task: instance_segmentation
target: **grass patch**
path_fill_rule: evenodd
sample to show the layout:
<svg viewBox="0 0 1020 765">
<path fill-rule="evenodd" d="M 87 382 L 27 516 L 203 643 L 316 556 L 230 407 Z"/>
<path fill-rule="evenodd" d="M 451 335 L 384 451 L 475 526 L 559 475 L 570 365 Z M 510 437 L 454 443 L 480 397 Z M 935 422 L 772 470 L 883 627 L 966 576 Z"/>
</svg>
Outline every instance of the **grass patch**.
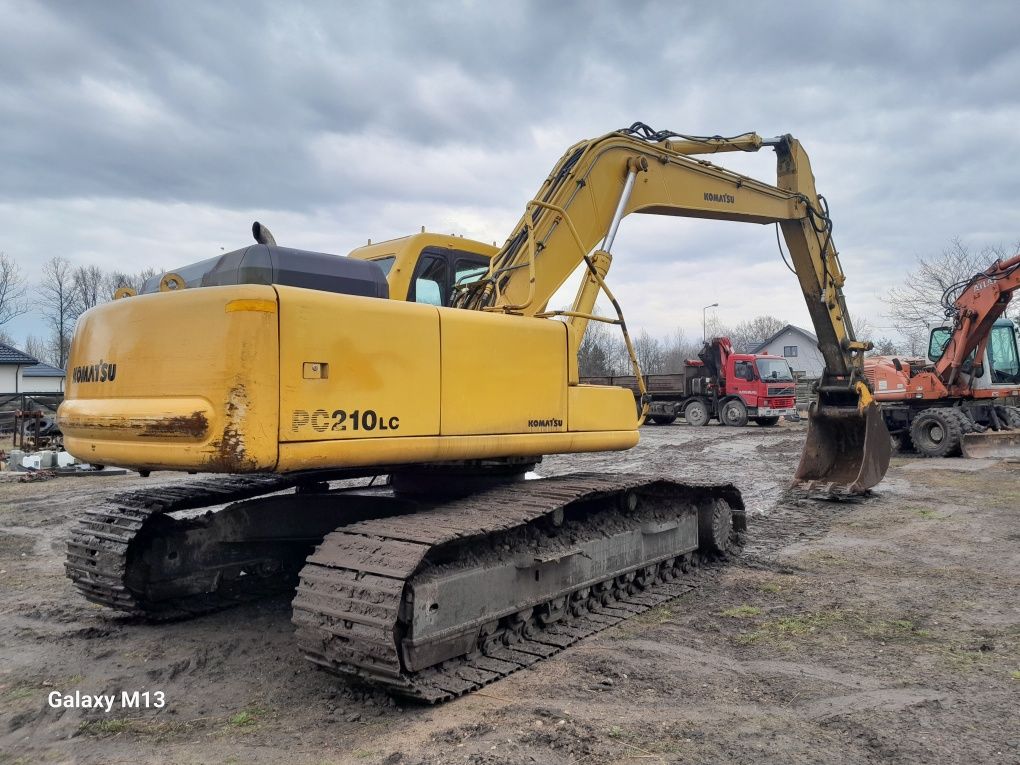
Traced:
<svg viewBox="0 0 1020 765">
<path fill-rule="evenodd" d="M 610 738 L 617 739 L 621 738 L 623 734 L 623 729 L 619 726 L 613 726 L 608 730 L 607 734 Z"/>
<path fill-rule="evenodd" d="M 914 515 L 924 520 L 945 520 L 948 516 L 939 514 L 935 511 L 931 509 L 925 509 L 913 509 L 912 511 Z"/>
<path fill-rule="evenodd" d="M 773 582 L 766 582 L 759 585 L 759 589 L 763 592 L 773 594 L 777 594 L 783 591 L 783 587 L 779 583 Z"/>
<path fill-rule="evenodd" d="M 846 618 L 845 612 L 835 609 L 766 621 L 757 630 L 737 636 L 737 642 L 745 645 L 763 642 L 769 642 L 779 644 L 788 642 L 792 639 L 815 633 L 822 632 L 835 625 L 843 622 Z"/>
<path fill-rule="evenodd" d="M 1020 681 L 1020 670 L 1013 670 L 1010 675 L 1012 679 Z"/>
<path fill-rule="evenodd" d="M 5 698 L 8 702 L 30 697 L 36 693 L 39 689 L 31 686 L 17 686 L 5 695 Z"/>
<path fill-rule="evenodd" d="M 116 735 L 124 733 L 139 736 L 151 737 L 157 742 L 162 742 L 174 735 L 190 730 L 199 721 L 172 721 L 149 719 L 125 718 L 117 719 L 115 718 L 83 722 L 79 727 L 79 734 L 99 737 Z"/>
<path fill-rule="evenodd" d="M 908 619 L 899 619 L 897 620 L 885 620 L 863 623 L 863 632 L 868 637 L 886 642 L 911 642 L 931 638 L 932 634 L 929 630 L 920 628 L 912 621 Z"/>
<path fill-rule="evenodd" d="M 674 615 L 673 611 L 668 608 L 660 606 L 649 610 L 635 617 L 635 621 L 647 624 L 662 624 L 670 621 Z"/>
<path fill-rule="evenodd" d="M 358 759 L 366 759 L 373 756 L 374 752 L 370 750 L 362 749 L 357 749 L 352 751 L 352 756 Z"/>
<path fill-rule="evenodd" d="M 122 719 L 103 719 L 101 720 L 87 721 L 82 723 L 79 727 L 79 734 L 97 736 L 108 735 L 116 735 L 124 732 L 129 729 L 129 721 Z"/>
<path fill-rule="evenodd" d="M 257 716 L 248 710 L 242 710 L 242 711 L 228 718 L 228 723 L 235 727 L 246 727 L 255 725 L 257 722 Z"/>
<path fill-rule="evenodd" d="M 227 718 L 227 727 L 235 729 L 250 729 L 255 727 L 267 714 L 268 710 L 260 706 L 254 705 L 250 705 Z"/>
<path fill-rule="evenodd" d="M 739 606 L 727 609 L 721 612 L 719 615 L 730 618 L 746 618 L 761 615 L 763 611 L 758 607 L 744 604 Z"/>
<path fill-rule="evenodd" d="M 62 678 L 58 678 L 52 681 L 42 680 L 31 682 L 19 682 L 0 692 L 4 701 L 11 702 L 31 697 L 47 689 L 60 688 L 79 685 L 85 679 L 84 675 L 77 674 Z"/>
</svg>

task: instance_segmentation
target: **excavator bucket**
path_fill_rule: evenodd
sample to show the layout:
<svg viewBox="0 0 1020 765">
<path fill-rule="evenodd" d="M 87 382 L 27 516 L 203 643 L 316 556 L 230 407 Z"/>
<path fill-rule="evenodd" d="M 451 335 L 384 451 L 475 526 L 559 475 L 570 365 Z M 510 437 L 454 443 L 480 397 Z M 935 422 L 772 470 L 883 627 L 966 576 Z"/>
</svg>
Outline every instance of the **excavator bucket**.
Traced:
<svg viewBox="0 0 1020 765">
<path fill-rule="evenodd" d="M 963 436 L 961 443 L 961 449 L 964 457 L 975 458 L 1020 459 L 1020 430 L 989 431 L 981 433 L 968 433 Z"/>
<path fill-rule="evenodd" d="M 870 399 L 867 404 L 860 406 L 823 405 L 816 401 L 811 406 L 807 439 L 792 487 L 816 493 L 820 492 L 835 496 L 851 494 L 862 494 L 882 480 L 888 468 L 891 455 L 891 438 L 878 406 Z"/>
</svg>

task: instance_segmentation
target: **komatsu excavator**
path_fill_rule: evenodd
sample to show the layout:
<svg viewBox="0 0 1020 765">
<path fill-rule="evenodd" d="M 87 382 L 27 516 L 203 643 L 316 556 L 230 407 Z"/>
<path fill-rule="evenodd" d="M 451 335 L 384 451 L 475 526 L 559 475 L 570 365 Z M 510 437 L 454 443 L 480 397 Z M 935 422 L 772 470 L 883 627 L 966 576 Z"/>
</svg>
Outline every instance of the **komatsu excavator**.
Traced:
<svg viewBox="0 0 1020 765">
<path fill-rule="evenodd" d="M 577 348 L 601 291 L 620 310 L 605 281 L 619 224 L 631 212 L 780 225 L 826 361 L 796 482 L 810 492 L 861 493 L 881 481 L 888 464 L 890 440 L 863 378 L 862 355 L 871 345 L 855 338 L 843 297 L 844 278 L 831 236 L 831 222 L 801 145 L 789 135 L 765 141 L 753 132 L 730 138 L 685 136 L 636 125 L 574 146 L 560 159 L 502 248 L 426 233 L 362 248 L 345 258 L 278 247 L 266 228 L 254 225 L 256 244 L 155 278 L 82 315 L 71 347 L 71 379 L 58 416 L 68 450 L 85 461 L 133 468 L 229 474 L 123 494 L 85 511 L 68 544 L 66 571 L 88 600 L 154 620 L 200 614 L 272 592 L 297 591 L 292 610 L 301 651 L 318 665 L 430 703 L 452 698 L 542 659 L 585 636 L 685 591 L 677 580 L 699 562 L 727 555 L 745 524 L 741 495 L 729 482 L 681 482 L 654 475 L 582 474 L 522 481 L 544 454 L 628 449 L 636 444 L 644 413 L 628 389 L 578 384 Z M 776 149 L 777 186 L 723 169 L 696 155 L 764 148 Z M 552 295 L 579 266 L 585 273 L 570 311 L 548 310 Z M 367 477 L 373 485 L 341 488 L 335 480 Z"/>
<path fill-rule="evenodd" d="M 1003 457 L 1020 455 L 1020 408 L 1007 402 L 1020 396 L 1020 360 L 1016 332 L 1012 321 L 1001 318 L 1020 284 L 1020 255 L 993 263 L 987 269 L 947 289 L 941 299 L 951 326 L 937 327 L 931 330 L 927 360 L 911 360 L 878 355 L 865 359 L 865 370 L 889 430 L 900 439 L 901 446 L 914 448 L 921 456 L 938 457 L 958 455 Z"/>
</svg>

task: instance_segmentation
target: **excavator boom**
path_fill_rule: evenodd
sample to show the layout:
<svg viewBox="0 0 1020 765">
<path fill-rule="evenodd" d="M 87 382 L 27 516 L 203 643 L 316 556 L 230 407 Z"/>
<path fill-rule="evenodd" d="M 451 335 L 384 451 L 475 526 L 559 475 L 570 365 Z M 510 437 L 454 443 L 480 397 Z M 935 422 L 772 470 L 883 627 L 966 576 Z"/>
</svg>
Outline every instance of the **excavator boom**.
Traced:
<svg viewBox="0 0 1020 765">
<path fill-rule="evenodd" d="M 878 483 L 887 471 L 890 454 L 888 433 L 865 383 L 862 358 L 871 345 L 856 339 L 843 294 L 844 276 L 832 236 L 832 224 L 824 198 L 817 193 L 809 159 L 801 144 L 790 135 L 764 140 L 752 132 L 732 138 L 697 138 L 653 131 L 640 124 L 571 147 L 553 169 L 500 251 L 492 258 L 487 276 L 463 290 L 456 301 L 462 307 L 532 316 L 545 316 L 549 300 L 579 265 L 586 264 L 590 272 L 569 312 L 573 348 L 578 347 L 611 258 L 610 250 L 622 217 L 638 213 L 780 225 L 826 364 L 811 417 L 805 451 L 795 479 L 798 486 L 859 494 Z M 777 154 L 777 185 L 771 185 L 720 167 L 691 155 L 731 151 L 755 151 L 771 146 Z"/>
</svg>

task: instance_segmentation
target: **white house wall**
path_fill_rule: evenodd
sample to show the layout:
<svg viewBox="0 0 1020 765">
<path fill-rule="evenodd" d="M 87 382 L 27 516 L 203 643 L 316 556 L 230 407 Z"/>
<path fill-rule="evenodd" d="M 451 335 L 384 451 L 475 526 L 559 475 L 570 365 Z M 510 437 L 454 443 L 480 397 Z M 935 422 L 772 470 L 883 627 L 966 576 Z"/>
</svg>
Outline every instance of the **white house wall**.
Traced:
<svg viewBox="0 0 1020 765">
<path fill-rule="evenodd" d="M 0 366 L 0 393 L 12 393 L 20 391 L 18 376 L 19 371 L 22 367 L 13 364 L 9 365 L 5 364 Z"/>
<path fill-rule="evenodd" d="M 63 392 L 63 388 L 64 378 L 58 377 L 23 377 L 21 383 L 20 392 L 31 393 L 58 393 Z"/>
<path fill-rule="evenodd" d="M 824 369 L 824 360 L 815 342 L 803 334 L 789 328 L 758 352 L 779 356 L 783 356 L 784 346 L 796 346 L 798 350 L 797 356 L 787 358 L 792 371 L 802 373 L 805 377 L 815 378 L 820 377 Z"/>
</svg>

